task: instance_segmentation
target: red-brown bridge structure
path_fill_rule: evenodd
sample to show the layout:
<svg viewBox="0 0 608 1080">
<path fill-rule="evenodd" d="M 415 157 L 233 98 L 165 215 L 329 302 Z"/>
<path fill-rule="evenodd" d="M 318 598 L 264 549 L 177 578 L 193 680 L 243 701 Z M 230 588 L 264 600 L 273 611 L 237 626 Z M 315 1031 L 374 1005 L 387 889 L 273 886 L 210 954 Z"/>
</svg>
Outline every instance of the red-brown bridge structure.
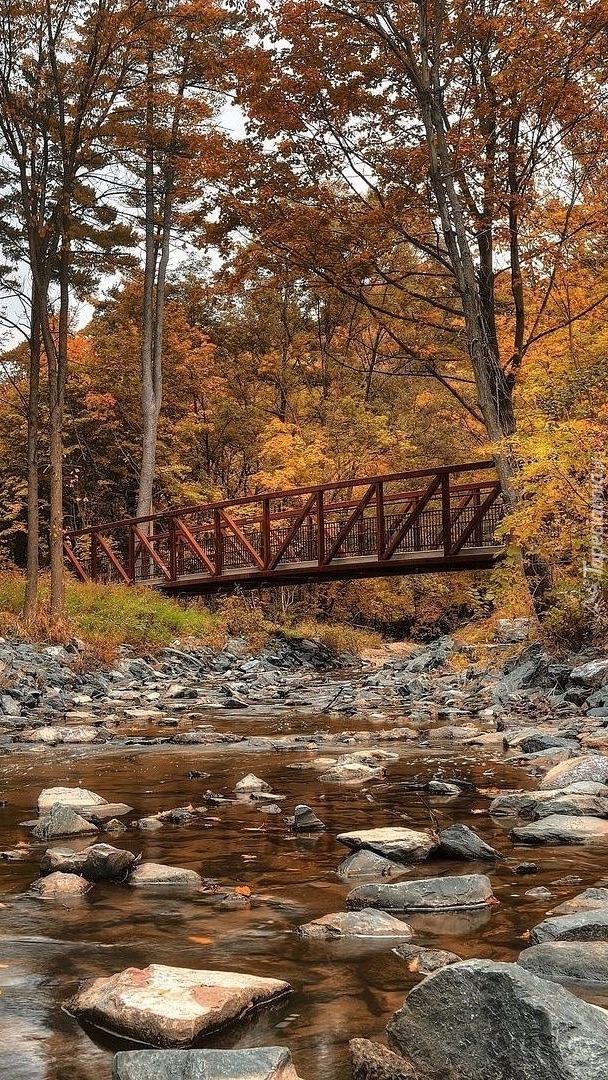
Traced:
<svg viewBox="0 0 608 1080">
<path fill-rule="evenodd" d="M 504 553 L 503 541 L 495 535 L 503 513 L 501 490 L 492 460 L 334 482 L 303 488 L 257 494 L 248 497 L 167 511 L 148 517 L 128 519 L 66 533 L 63 544 L 67 562 L 82 581 L 144 583 L 168 592 L 202 594 L 237 585 L 249 588 L 379 576 L 491 568 Z"/>
</svg>

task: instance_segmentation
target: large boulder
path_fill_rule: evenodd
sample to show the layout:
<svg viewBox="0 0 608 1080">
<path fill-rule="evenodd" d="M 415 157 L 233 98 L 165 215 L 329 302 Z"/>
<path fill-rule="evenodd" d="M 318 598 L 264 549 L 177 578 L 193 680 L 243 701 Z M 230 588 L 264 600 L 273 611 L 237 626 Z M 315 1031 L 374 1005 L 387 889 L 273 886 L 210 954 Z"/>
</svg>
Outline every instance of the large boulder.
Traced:
<svg viewBox="0 0 608 1080">
<path fill-rule="evenodd" d="M 535 1080 L 605 1080 L 608 1063 L 608 1014 L 514 964 L 496 963 L 485 960 L 471 960 L 449 966 L 430 976 L 412 989 L 403 1007 L 394 1015 L 387 1028 L 389 1044 L 412 1063 L 419 1077 L 428 1080 Z"/>
<path fill-rule="evenodd" d="M 440 853 L 446 857 L 465 860 L 496 860 L 502 857 L 495 849 L 483 841 L 474 831 L 464 824 L 455 824 L 439 833 Z"/>
<path fill-rule="evenodd" d="M 570 673 L 570 680 L 573 684 L 582 686 L 593 689 L 600 687 L 608 681 L 608 659 L 597 659 L 585 663 L 573 669 Z"/>
<path fill-rule="evenodd" d="M 104 798 L 92 791 L 80 787 L 72 788 L 62 786 L 44 789 L 40 794 L 37 801 L 38 810 L 41 815 L 50 809 L 54 803 L 60 803 L 65 806 L 69 806 L 77 810 L 83 807 L 101 806 L 107 802 Z"/>
<path fill-rule="evenodd" d="M 253 1009 L 288 993 L 291 989 L 288 983 L 274 979 L 262 978 L 236 972 L 197 970 L 153 964 L 144 969 L 130 968 L 109 977 L 98 978 L 85 985 L 63 1006 L 76 1018 L 115 1034 L 154 1046 L 169 1047 L 187 1047 L 201 1036 L 240 1018 Z"/>
<path fill-rule="evenodd" d="M 90 884 L 82 877 L 75 874 L 57 871 L 39 879 L 32 887 L 32 891 L 44 899 L 53 899 L 72 896 L 82 896 L 91 888 Z"/>
<path fill-rule="evenodd" d="M 547 918 L 533 928 L 530 935 L 530 943 L 534 945 L 552 941 L 590 941 L 597 940 L 608 941 L 608 908 L 600 908 L 595 910 L 579 912 L 569 915 L 555 916 Z"/>
<path fill-rule="evenodd" d="M 114 1059 L 113 1080 L 298 1080 L 290 1053 L 285 1047 L 258 1047 L 252 1049 L 220 1050 L 139 1050 L 118 1053 Z"/>
<path fill-rule="evenodd" d="M 555 916 L 560 915 L 574 914 L 583 911 L 596 910 L 601 908 L 608 907 L 608 888 L 597 887 L 588 889 L 569 900 L 565 901 L 552 909 L 550 914 Z"/>
<path fill-rule="evenodd" d="M 564 814 L 553 814 L 523 826 L 513 828 L 508 835 L 516 842 L 532 845 L 559 845 L 608 844 L 608 821 L 597 817 L 575 816 Z"/>
<path fill-rule="evenodd" d="M 412 931 L 408 924 L 385 913 L 371 908 L 352 911 L 332 913 L 297 927 L 295 932 L 301 937 L 330 939 L 350 937 L 386 937 L 411 939 Z"/>
<path fill-rule="evenodd" d="M 604 783 L 608 780 L 608 756 L 598 755 L 590 755 L 571 758 L 556 765 L 548 771 L 539 785 L 539 790 L 554 790 L 576 782 L 585 781 Z"/>
<path fill-rule="evenodd" d="M 346 899 L 347 908 L 354 909 L 372 907 L 390 911 L 419 911 L 440 912 L 485 907 L 494 900 L 490 880 L 484 875 L 457 875 L 422 879 L 391 883 L 372 883 L 359 886 L 349 893 Z"/>
<path fill-rule="evenodd" d="M 339 834 L 336 840 L 355 851 L 367 849 L 392 860 L 404 863 L 426 860 L 438 847 L 438 837 L 428 830 L 421 831 L 397 827 L 385 827 Z"/>
<path fill-rule="evenodd" d="M 197 872 L 188 869 L 150 862 L 141 862 L 133 867 L 128 878 L 128 884 L 132 886 L 141 887 L 151 886 L 196 888 L 202 886 L 202 878 Z"/>
<path fill-rule="evenodd" d="M 352 1074 L 352 1080 L 417 1080 L 416 1074 L 411 1066 L 399 1055 L 379 1044 L 366 1039 L 352 1039 L 349 1044 L 351 1056 Z"/>
<path fill-rule="evenodd" d="M 59 871 L 78 874 L 92 882 L 108 881 L 119 882 L 126 880 L 130 869 L 138 860 L 138 856 L 127 850 L 116 848 L 110 845 L 101 843 L 90 846 L 78 852 L 67 846 L 47 849 L 41 861 L 40 871 L 43 875 Z"/>
<path fill-rule="evenodd" d="M 32 830 L 32 835 L 38 839 L 47 840 L 66 837 L 89 835 L 98 832 L 97 827 L 80 815 L 70 807 L 56 802 L 51 807 L 48 813 Z"/>
<path fill-rule="evenodd" d="M 608 983 L 608 941 L 575 941 L 561 940 L 535 945 L 521 953 L 517 961 L 519 965 L 541 977 L 546 977 L 561 981 L 575 980 L 590 983 Z"/>
</svg>

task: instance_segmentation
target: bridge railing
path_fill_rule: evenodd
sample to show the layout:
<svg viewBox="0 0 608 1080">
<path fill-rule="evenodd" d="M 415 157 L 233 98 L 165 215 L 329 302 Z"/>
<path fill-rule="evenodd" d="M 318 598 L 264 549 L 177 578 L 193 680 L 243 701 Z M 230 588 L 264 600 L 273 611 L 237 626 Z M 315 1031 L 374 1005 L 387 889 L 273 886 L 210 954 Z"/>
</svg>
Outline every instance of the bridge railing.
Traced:
<svg viewBox="0 0 608 1080">
<path fill-rule="evenodd" d="M 256 575 L 268 580 L 297 565 L 321 572 L 358 559 L 389 566 L 416 554 L 452 561 L 465 552 L 502 546 L 494 533 L 503 513 L 499 483 L 491 460 L 467 464 L 370 477 L 256 495 L 105 524 L 65 534 L 65 557 L 81 580 L 168 585 L 195 579 L 216 581 Z"/>
</svg>

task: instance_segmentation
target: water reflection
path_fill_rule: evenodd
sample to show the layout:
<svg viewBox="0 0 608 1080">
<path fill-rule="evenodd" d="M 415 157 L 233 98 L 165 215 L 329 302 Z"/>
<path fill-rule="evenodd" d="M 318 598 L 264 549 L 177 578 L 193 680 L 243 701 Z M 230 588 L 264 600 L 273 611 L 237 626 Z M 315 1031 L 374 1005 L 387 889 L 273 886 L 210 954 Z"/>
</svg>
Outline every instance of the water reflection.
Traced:
<svg viewBox="0 0 608 1080">
<path fill-rule="evenodd" d="M 222 883 L 247 885 L 259 898 L 255 906 L 232 910 L 218 909 L 197 893 L 98 885 L 76 903 L 42 901 L 26 894 L 46 845 L 31 845 L 20 862 L 0 862 L 0 989 L 0 1016 L 4 1074 L 12 1080 L 109 1080 L 114 1042 L 96 1034 L 94 1040 L 61 1010 L 61 1002 L 73 994 L 79 980 L 153 962 L 205 968 L 226 968 L 289 980 L 295 994 L 240 1027 L 215 1034 L 205 1045 L 245 1047 L 267 1043 L 290 1045 L 299 1074 L 307 1080 L 345 1080 L 349 1075 L 347 1044 L 351 1036 L 382 1038 L 386 1022 L 417 979 L 404 960 L 390 953 L 394 941 L 306 942 L 290 932 L 298 924 L 341 909 L 355 883 L 338 879 L 334 870 L 349 852 L 334 839 L 338 832 L 403 823 L 429 826 L 428 802 L 415 788 L 437 774 L 508 788 L 534 786 L 525 771 L 506 764 L 499 754 L 414 749 L 390 743 L 403 756 L 387 766 L 387 778 L 357 788 L 319 783 L 318 770 L 306 767 L 319 751 L 245 753 L 238 745 L 219 749 L 167 746 L 126 750 L 115 743 L 107 748 L 47 748 L 1 759 L 2 796 L 9 804 L 0 809 L 1 846 L 9 848 L 30 837 L 19 823 L 33 816 L 39 791 L 45 786 L 82 784 L 109 799 L 133 805 L 132 819 L 179 806 L 207 806 L 205 813 L 190 825 L 167 825 L 153 834 L 134 827 L 110 842 L 143 854 L 144 859 L 191 868 Z M 608 852 L 591 849 L 514 849 L 507 837 L 510 821 L 491 820 L 485 813 L 490 799 L 473 794 L 448 800 L 439 797 L 429 802 L 442 827 L 463 820 L 507 857 L 495 865 L 436 861 L 422 867 L 419 874 L 488 872 L 500 905 L 471 912 L 404 916 L 414 929 L 416 943 L 444 948 L 462 955 L 514 960 L 523 945 L 522 935 L 554 905 L 593 884 L 608 871 Z M 265 779 L 276 793 L 286 795 L 279 816 L 260 813 L 255 802 L 242 799 L 214 804 L 203 799 L 207 789 L 229 797 L 237 780 L 251 770 Z M 280 730 L 314 731 L 320 718 L 295 715 L 234 717 L 221 713 L 214 725 L 267 735 Z M 284 819 L 298 802 L 308 802 L 327 825 L 327 832 L 308 837 L 290 835 Z M 539 874 L 523 878 L 512 873 L 517 863 L 531 858 L 539 865 Z M 544 901 L 524 896 L 526 889 L 543 884 L 551 889 L 552 897 Z M 575 873 L 581 885 L 553 885 L 554 881 Z M 599 991 L 576 990 L 601 1004 Z M 203 780 L 188 776 L 189 772 L 209 773 Z"/>
</svg>

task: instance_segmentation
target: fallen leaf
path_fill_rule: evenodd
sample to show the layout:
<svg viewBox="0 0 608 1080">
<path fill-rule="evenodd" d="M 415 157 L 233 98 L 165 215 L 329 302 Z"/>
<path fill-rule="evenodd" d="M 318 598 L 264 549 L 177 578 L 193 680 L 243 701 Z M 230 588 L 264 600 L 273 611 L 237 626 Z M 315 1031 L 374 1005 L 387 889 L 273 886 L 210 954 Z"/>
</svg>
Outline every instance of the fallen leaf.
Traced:
<svg viewBox="0 0 608 1080">
<path fill-rule="evenodd" d="M 496 897 L 492 896 L 488 899 L 487 904 L 490 906 L 495 906 L 500 904 L 500 900 Z"/>
<path fill-rule="evenodd" d="M 412 972 L 419 972 L 419 957 L 413 957 L 408 963 L 408 970 Z"/>
<path fill-rule="evenodd" d="M 188 940 L 193 943 L 200 945 L 208 945 L 213 943 L 213 939 L 208 937 L 200 936 L 189 936 Z"/>
<path fill-rule="evenodd" d="M 530 939 L 531 933 L 529 930 L 527 930 L 523 932 L 520 939 L 526 941 Z"/>
<path fill-rule="evenodd" d="M 251 889 L 247 886 L 237 886 L 234 891 L 238 894 L 244 896 L 251 896 Z"/>
</svg>

